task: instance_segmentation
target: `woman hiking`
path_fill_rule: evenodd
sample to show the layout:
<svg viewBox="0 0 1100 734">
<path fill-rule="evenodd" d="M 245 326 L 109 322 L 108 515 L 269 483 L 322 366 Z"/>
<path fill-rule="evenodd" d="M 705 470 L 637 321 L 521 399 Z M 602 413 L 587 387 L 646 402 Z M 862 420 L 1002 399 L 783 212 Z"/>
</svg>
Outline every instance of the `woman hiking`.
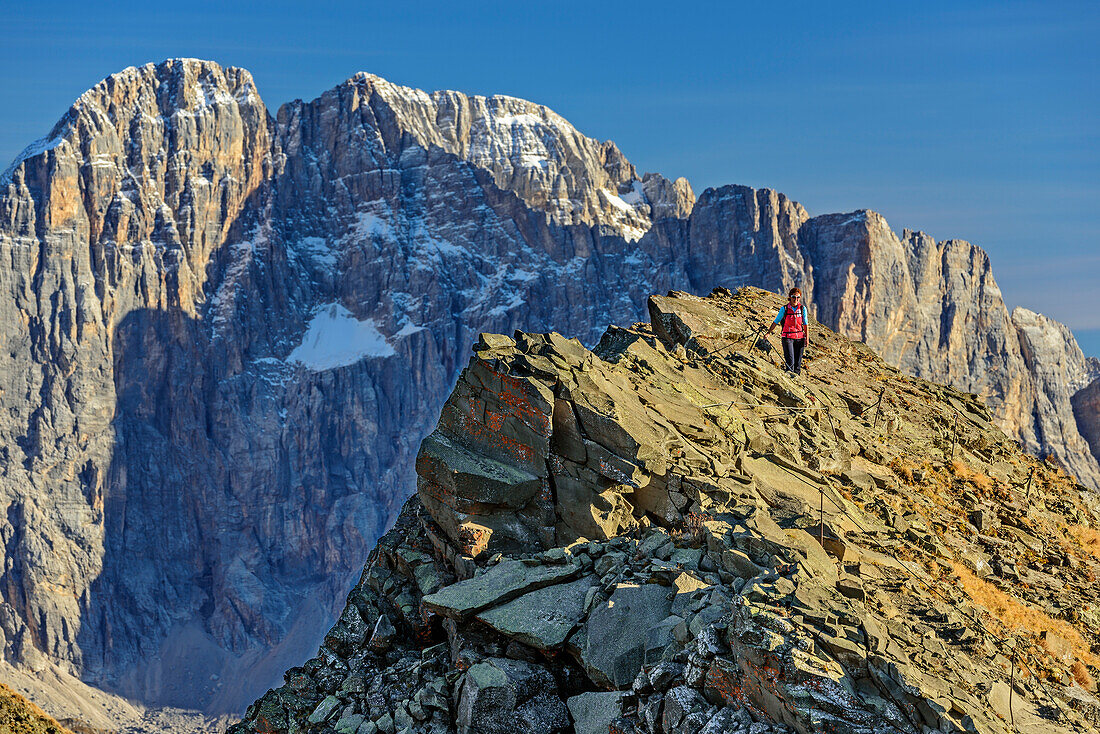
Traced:
<svg viewBox="0 0 1100 734">
<path fill-rule="evenodd" d="M 802 294 L 800 289 L 796 287 L 790 290 L 788 303 L 781 308 L 777 316 L 767 332 L 770 336 L 777 325 L 782 325 L 781 333 L 787 370 L 797 375 L 800 374 L 803 353 L 808 343 L 808 321 L 805 308 L 801 301 Z"/>
</svg>

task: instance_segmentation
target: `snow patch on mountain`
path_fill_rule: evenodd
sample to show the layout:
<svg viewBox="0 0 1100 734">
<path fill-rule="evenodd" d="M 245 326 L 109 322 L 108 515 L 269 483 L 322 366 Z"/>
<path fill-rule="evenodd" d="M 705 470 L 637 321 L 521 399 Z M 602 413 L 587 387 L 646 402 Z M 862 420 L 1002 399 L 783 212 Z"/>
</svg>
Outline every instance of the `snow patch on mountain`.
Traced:
<svg viewBox="0 0 1100 734">
<path fill-rule="evenodd" d="M 0 176 L 0 181 L 8 181 L 15 169 L 22 163 L 28 159 L 53 149 L 59 145 L 64 140 L 63 136 L 59 135 L 54 137 L 43 137 L 26 147 L 4 171 Z"/>
<path fill-rule="evenodd" d="M 333 303 L 318 307 L 315 311 L 300 345 L 288 355 L 287 362 L 298 362 L 311 371 L 319 372 L 353 364 L 365 358 L 382 358 L 395 355 L 395 351 L 373 319 L 357 320 L 346 307 Z"/>
<path fill-rule="evenodd" d="M 294 254 L 306 257 L 319 265 L 334 266 L 337 262 L 337 253 L 324 238 L 308 236 L 300 239 L 296 245 L 288 249 Z"/>
</svg>

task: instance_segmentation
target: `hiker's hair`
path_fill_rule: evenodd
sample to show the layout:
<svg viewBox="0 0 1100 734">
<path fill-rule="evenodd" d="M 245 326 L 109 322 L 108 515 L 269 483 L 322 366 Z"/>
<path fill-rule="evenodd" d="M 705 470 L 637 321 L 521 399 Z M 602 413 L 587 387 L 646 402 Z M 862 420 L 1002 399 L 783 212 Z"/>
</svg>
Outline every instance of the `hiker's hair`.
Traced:
<svg viewBox="0 0 1100 734">
<path fill-rule="evenodd" d="M 791 297 L 795 295 L 802 296 L 801 288 L 795 287 L 791 289 L 788 294 L 788 297 Z"/>
</svg>

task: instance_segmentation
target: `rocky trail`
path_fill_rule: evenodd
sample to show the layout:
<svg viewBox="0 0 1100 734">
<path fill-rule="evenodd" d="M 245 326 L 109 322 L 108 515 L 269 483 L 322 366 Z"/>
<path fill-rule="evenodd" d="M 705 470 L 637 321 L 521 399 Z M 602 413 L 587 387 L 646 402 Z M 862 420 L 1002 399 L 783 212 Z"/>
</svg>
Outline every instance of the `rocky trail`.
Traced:
<svg viewBox="0 0 1100 734">
<path fill-rule="evenodd" d="M 1100 564 L 1100 503 L 1059 467 L 1024 454 L 998 427 L 977 396 L 904 375 L 866 348 L 814 323 L 805 374 L 792 379 L 753 336 L 782 303 L 777 295 L 744 287 L 700 298 L 677 292 L 648 299 L 652 323 L 610 328 L 593 351 L 557 334 L 483 335 L 417 459 L 418 491 L 375 548 L 338 621 L 313 659 L 285 673 L 285 684 L 259 699 L 232 732 L 445 733 L 541 732 L 711 734 L 722 732 L 1094 732 L 1100 708 L 1095 696 L 1100 622 L 1094 583 Z"/>
</svg>

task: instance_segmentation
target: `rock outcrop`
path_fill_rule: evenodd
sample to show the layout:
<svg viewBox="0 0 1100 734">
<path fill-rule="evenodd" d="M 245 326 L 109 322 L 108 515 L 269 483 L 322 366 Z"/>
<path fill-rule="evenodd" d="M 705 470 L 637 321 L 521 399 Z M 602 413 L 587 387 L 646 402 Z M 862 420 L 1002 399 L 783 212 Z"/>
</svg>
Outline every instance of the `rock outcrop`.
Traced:
<svg viewBox="0 0 1100 734">
<path fill-rule="evenodd" d="M 747 287 L 701 298 L 678 292 L 648 300 L 653 323 L 610 328 L 593 351 L 557 334 L 482 335 L 417 460 L 418 490 L 378 545 L 316 657 L 286 673 L 284 685 L 259 699 L 230 734 L 289 732 L 343 733 L 608 732 L 623 734 L 1009 732 L 1082 732 L 1100 717 L 1095 681 L 1100 625 L 1094 598 L 1100 502 L 1055 465 L 1029 456 L 1001 431 L 978 396 L 903 375 L 864 346 L 821 328 L 803 377 L 793 378 L 776 364 L 774 346 L 754 341 L 758 323 L 783 302 L 775 295 Z"/>
<path fill-rule="evenodd" d="M 46 138 L 28 148 L 0 179 L 0 452 L 1 640 L 4 658 L 27 670 L 74 675 L 140 702 L 236 713 L 284 669 L 316 646 L 315 620 L 340 613 L 333 605 L 412 489 L 416 456 L 478 332 L 562 331 L 594 345 L 607 323 L 626 325 L 645 317 L 648 293 L 752 284 L 778 289 L 801 283 L 821 321 L 867 343 L 910 373 L 943 380 L 988 398 L 999 423 L 1033 450 L 1051 454 L 1089 483 L 1099 475 L 1069 403 L 1089 369 L 1068 332 L 1045 319 L 1037 329 L 1009 318 L 981 249 L 907 233 L 899 240 L 873 212 L 810 218 L 801 206 L 774 191 L 729 186 L 695 195 L 686 181 L 638 174 L 613 143 L 587 138 L 547 108 L 512 98 L 419 92 L 361 73 L 311 102 L 295 101 L 269 115 L 247 71 L 179 58 L 123 71 L 85 93 Z"/>
</svg>

